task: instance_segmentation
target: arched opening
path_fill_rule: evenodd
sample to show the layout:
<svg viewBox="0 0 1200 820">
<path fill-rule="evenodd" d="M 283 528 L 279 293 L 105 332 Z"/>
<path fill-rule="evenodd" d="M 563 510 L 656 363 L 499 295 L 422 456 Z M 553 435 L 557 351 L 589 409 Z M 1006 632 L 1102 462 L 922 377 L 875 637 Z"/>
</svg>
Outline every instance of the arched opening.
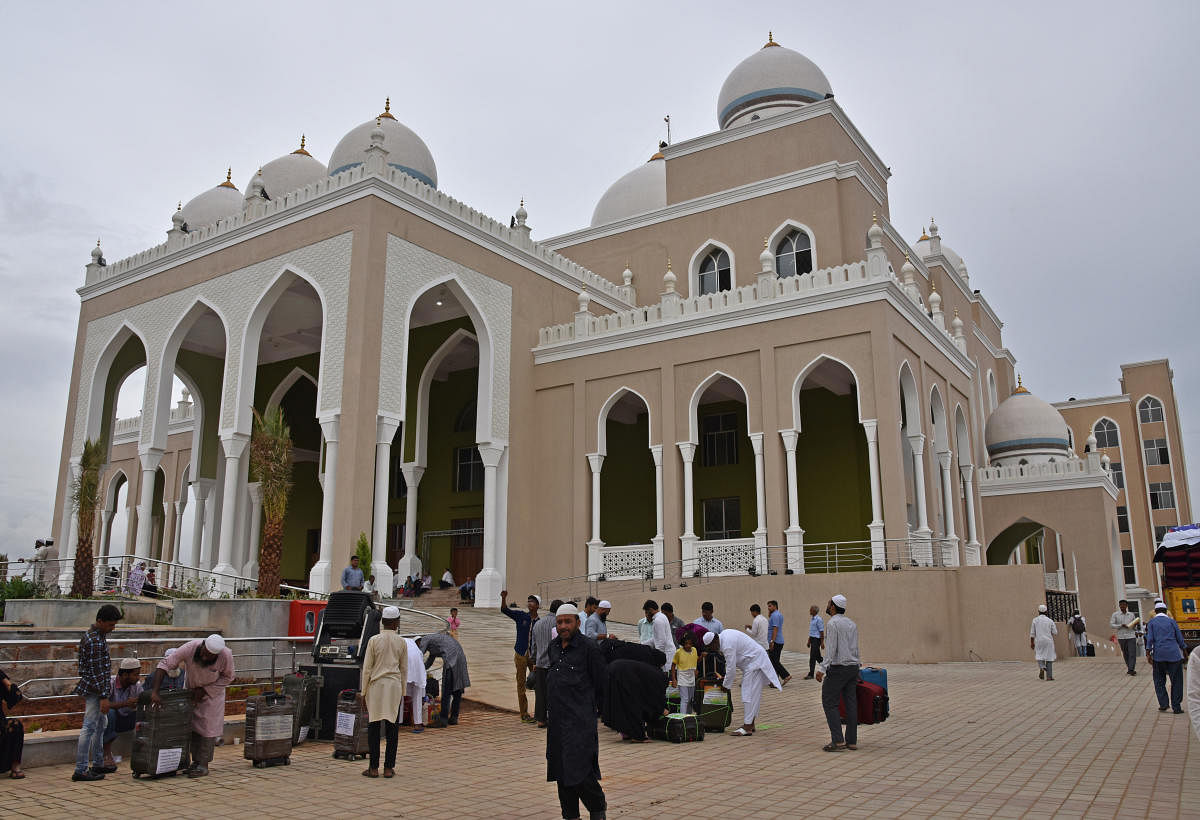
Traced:
<svg viewBox="0 0 1200 820">
<path fill-rule="evenodd" d="M 698 536 L 703 541 L 746 541 L 758 527 L 756 503 L 756 483 L 754 453 L 748 430 L 747 396 L 741 384 L 724 374 L 716 374 L 698 390 L 692 401 L 694 412 L 690 424 L 695 445 L 693 511 Z"/>
<path fill-rule="evenodd" d="M 656 532 L 656 490 L 654 464 L 650 449 L 650 414 L 648 406 L 641 396 L 631 390 L 624 390 L 611 398 L 598 421 L 598 452 L 604 456 L 600 478 L 601 498 L 600 537 L 607 546 L 643 546 L 649 549 Z"/>
<path fill-rule="evenodd" d="M 918 461 L 913 438 L 922 435 L 918 395 L 914 378 L 906 362 L 900 369 L 900 412 L 902 463 L 904 468 L 906 519 L 910 531 L 916 531 L 920 525 L 920 514 L 917 502 L 916 484 L 918 477 L 917 463 L 923 463 L 923 456 Z"/>
<path fill-rule="evenodd" d="M 322 492 L 319 473 L 322 435 L 317 418 L 317 388 L 315 380 L 306 373 L 304 377 L 294 380 L 281 397 L 278 404 L 291 431 L 293 444 L 293 485 L 288 506 L 289 510 L 283 534 L 283 546 L 280 567 L 281 576 L 287 583 L 295 583 L 306 579 L 319 554 L 319 538 L 321 523 Z"/>
<path fill-rule="evenodd" d="M 1029 518 L 1021 518 L 1004 529 L 989 542 L 986 555 L 988 565 L 996 565 L 1042 563 L 1045 557 L 1044 545 L 1046 540 L 1044 535 L 1045 525 Z"/>
<path fill-rule="evenodd" d="M 736 284 L 733 254 L 731 249 L 723 244 L 714 240 L 708 240 L 693 256 L 690 267 L 691 288 L 690 293 L 693 297 L 732 290 Z"/>
<path fill-rule="evenodd" d="M 776 238 L 773 244 L 777 276 L 784 278 L 811 273 L 814 269 L 815 254 L 811 234 L 805 229 L 790 223 L 782 231 L 783 235 Z"/>
</svg>

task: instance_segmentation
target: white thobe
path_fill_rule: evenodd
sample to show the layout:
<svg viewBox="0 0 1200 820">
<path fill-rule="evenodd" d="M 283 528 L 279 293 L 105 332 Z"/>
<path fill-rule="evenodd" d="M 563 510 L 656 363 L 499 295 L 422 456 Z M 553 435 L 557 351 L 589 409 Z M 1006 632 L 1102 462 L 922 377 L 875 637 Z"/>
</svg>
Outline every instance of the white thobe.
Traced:
<svg viewBox="0 0 1200 820">
<path fill-rule="evenodd" d="M 422 725 L 424 717 L 424 700 L 426 691 L 427 671 L 424 666 L 423 655 L 415 640 L 406 637 L 407 651 L 407 675 L 406 694 L 410 699 L 412 707 L 414 726 Z"/>
<path fill-rule="evenodd" d="M 1040 661 L 1056 661 L 1056 656 L 1054 637 L 1057 633 L 1057 626 L 1046 614 L 1040 614 L 1033 619 L 1031 624 L 1030 637 L 1034 639 L 1035 660 Z"/>
<path fill-rule="evenodd" d="M 761 646 L 764 650 L 768 649 L 768 619 L 759 613 L 754 618 L 751 625 L 747 631 L 751 638 Z"/>
<path fill-rule="evenodd" d="M 651 645 L 663 652 L 667 660 L 663 666 L 663 671 L 670 672 L 676 647 L 674 643 L 669 619 L 661 612 L 656 612 L 651 623 L 652 631 Z"/>
<path fill-rule="evenodd" d="M 1187 682 L 1186 697 L 1188 710 L 1195 734 L 1200 738 L 1200 649 L 1194 649 L 1191 653 L 1187 668 Z"/>
<path fill-rule="evenodd" d="M 750 636 L 734 629 L 723 631 L 720 635 L 721 650 L 726 660 L 726 671 L 723 683 L 727 688 L 731 687 L 737 668 L 742 670 L 741 694 L 744 713 L 743 723 L 748 724 L 753 723 L 758 713 L 763 689 L 769 684 L 778 689 L 783 688 L 765 649 Z"/>
</svg>

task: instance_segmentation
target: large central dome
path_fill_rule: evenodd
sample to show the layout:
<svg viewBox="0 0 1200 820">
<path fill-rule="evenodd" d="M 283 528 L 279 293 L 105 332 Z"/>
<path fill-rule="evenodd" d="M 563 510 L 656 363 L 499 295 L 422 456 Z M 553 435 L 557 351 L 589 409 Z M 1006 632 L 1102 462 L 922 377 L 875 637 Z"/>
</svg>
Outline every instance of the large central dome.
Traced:
<svg viewBox="0 0 1200 820">
<path fill-rule="evenodd" d="M 798 52 L 781 46 L 769 35 L 768 42 L 757 52 L 744 60 L 729 74 L 720 91 L 718 103 L 718 120 L 720 128 L 725 129 L 821 100 L 833 93 L 829 81 L 816 64 Z"/>
<path fill-rule="evenodd" d="M 385 109 L 379 116 L 357 126 L 344 136 L 333 150 L 328 166 L 330 177 L 365 162 L 367 149 L 372 145 L 370 136 L 378 121 L 385 135 L 383 146 L 388 152 L 386 160 L 388 164 L 433 187 L 437 188 L 437 170 L 431 153 L 421 138 L 413 131 L 397 121 L 390 111 L 390 98 L 385 104 Z"/>
</svg>

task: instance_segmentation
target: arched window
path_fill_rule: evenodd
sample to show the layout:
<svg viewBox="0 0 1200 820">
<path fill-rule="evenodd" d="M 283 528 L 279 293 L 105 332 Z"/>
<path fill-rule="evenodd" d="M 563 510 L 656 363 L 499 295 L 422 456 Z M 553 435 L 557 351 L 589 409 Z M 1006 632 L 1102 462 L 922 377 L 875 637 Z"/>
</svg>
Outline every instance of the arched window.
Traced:
<svg viewBox="0 0 1200 820">
<path fill-rule="evenodd" d="M 813 267 L 811 240 L 807 233 L 793 228 L 780 242 L 775 249 L 777 275 L 782 278 L 810 273 Z"/>
<path fill-rule="evenodd" d="M 1102 448 L 1119 446 L 1119 438 L 1117 426 L 1114 422 L 1108 419 L 1101 419 L 1094 425 L 1093 432 L 1097 441 L 1097 447 Z"/>
<path fill-rule="evenodd" d="M 1162 403 L 1157 399 L 1152 397 L 1146 397 L 1138 404 L 1139 418 L 1142 423 L 1156 422 L 1160 422 L 1164 420 Z"/>
<path fill-rule="evenodd" d="M 454 426 L 454 432 L 474 432 L 476 428 L 477 401 L 471 399 L 462 409 L 456 418 Z"/>
<path fill-rule="evenodd" d="M 703 259 L 699 267 L 699 293 L 703 295 L 731 289 L 732 285 L 730 259 L 728 253 L 719 248 L 711 251 Z"/>
</svg>

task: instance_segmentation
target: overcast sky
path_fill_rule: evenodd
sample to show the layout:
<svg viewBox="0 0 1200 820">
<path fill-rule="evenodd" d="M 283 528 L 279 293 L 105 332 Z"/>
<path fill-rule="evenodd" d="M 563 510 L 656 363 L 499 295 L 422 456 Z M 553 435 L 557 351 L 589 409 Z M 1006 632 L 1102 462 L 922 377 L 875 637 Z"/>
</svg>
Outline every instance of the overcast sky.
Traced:
<svg viewBox="0 0 1200 820">
<path fill-rule="evenodd" d="M 1005 324 L 1004 337 L 1029 388 L 1047 400 L 1116 394 L 1121 363 L 1170 357 L 1196 487 L 1200 457 L 1200 366 L 1195 355 L 1198 300 L 1196 193 L 1200 3 L 991 3 L 985 15 L 972 3 L 605 3 L 287 4 L 33 3 L 0 0 L 3 125 L 0 135 L 0 343 L 7 352 L 0 365 L 0 552 L 28 555 L 33 539 L 49 533 L 84 265 L 98 236 L 110 262 L 162 242 L 176 205 L 223 180 L 228 165 L 240 189 L 260 165 L 295 148 L 302 132 L 322 162 L 345 132 L 377 114 L 390 94 L 393 114 L 423 137 L 436 159 L 441 189 L 502 220 L 525 198 L 535 239 L 585 226 L 606 186 L 652 154 L 670 113 L 675 141 L 716 130 L 716 97 L 726 75 L 774 31 L 777 40 L 814 60 L 828 76 L 840 105 L 894 172 L 889 185 L 892 218 L 912 242 L 932 215 Z"/>
</svg>

